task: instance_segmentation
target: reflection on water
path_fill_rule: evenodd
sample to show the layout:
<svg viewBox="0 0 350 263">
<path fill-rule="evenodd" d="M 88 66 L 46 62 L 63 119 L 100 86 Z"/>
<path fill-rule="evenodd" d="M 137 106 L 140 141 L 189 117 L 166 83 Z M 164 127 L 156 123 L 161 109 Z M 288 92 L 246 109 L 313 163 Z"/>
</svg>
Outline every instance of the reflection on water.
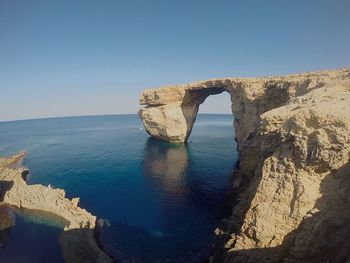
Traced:
<svg viewBox="0 0 350 263">
<path fill-rule="evenodd" d="M 19 209 L 14 207 L 2 205 L 4 206 L 0 206 L 0 262 L 32 263 L 37 262 L 50 262 L 64 262 L 58 242 L 58 238 L 64 227 L 68 222 L 64 220 L 64 219 L 50 213 L 40 211 L 25 209 Z"/>
<path fill-rule="evenodd" d="M 231 209 L 225 191 L 216 189 L 209 183 L 213 178 L 213 172 L 210 168 L 203 171 L 197 168 L 197 158 L 190 159 L 191 152 L 199 149 L 194 145 L 177 145 L 149 138 L 145 144 L 144 153 L 144 158 L 142 162 L 143 174 L 148 183 L 152 185 L 157 197 L 159 204 L 158 228 L 151 230 L 124 222 L 111 222 L 111 226 L 103 229 L 103 235 L 106 239 L 110 233 L 114 233 L 113 241 L 104 239 L 108 251 L 124 262 L 198 262 L 207 257 L 210 250 L 213 237 L 213 232 L 220 219 L 229 215 Z M 216 173 L 225 181 L 231 171 L 230 169 L 225 175 L 225 171 Z M 211 161 L 200 165 L 207 169 Z M 202 172 L 198 177 L 198 172 Z"/>
<path fill-rule="evenodd" d="M 186 206 L 186 202 L 190 202 L 196 205 L 196 209 L 200 210 L 208 216 L 213 216 L 219 219 L 229 215 L 230 209 L 230 201 L 228 197 L 229 192 L 224 189 L 218 189 L 218 179 L 214 180 L 214 185 L 209 184 L 213 176 L 213 171 L 202 171 L 196 167 L 195 158 L 192 157 L 192 163 L 189 159 L 189 155 L 197 149 L 190 144 L 172 144 L 165 142 L 156 140 L 149 138 L 145 146 L 145 152 L 143 164 L 144 172 L 144 176 L 157 185 L 164 193 L 162 196 L 163 206 L 163 211 L 166 210 L 165 217 L 169 214 L 173 215 L 182 211 L 189 212 L 182 208 Z M 229 173 L 224 175 L 227 179 L 233 171 L 229 170 Z M 200 177 L 194 176 L 201 171 Z M 223 185 L 227 188 L 227 184 Z M 204 168 L 207 165 L 203 164 Z"/>
<path fill-rule="evenodd" d="M 15 214 L 9 207 L 2 205 L 0 207 L 0 248 L 2 248 L 6 245 L 10 238 L 11 231 L 10 230 L 15 224 Z"/>
<path fill-rule="evenodd" d="M 146 143 L 145 148 L 145 154 L 143 164 L 144 172 L 144 176 L 149 177 L 157 178 L 161 183 L 163 187 L 166 191 L 170 193 L 179 194 L 185 190 L 183 186 L 185 177 L 185 173 L 188 165 L 188 155 L 186 145 L 181 144 L 181 145 L 170 144 L 166 142 L 159 141 L 149 138 Z"/>
</svg>

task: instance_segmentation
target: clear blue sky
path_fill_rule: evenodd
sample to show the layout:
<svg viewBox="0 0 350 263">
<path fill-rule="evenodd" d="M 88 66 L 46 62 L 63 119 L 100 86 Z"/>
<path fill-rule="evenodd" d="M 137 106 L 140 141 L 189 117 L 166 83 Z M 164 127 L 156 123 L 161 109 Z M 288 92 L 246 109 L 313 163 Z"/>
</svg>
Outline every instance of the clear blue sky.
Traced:
<svg viewBox="0 0 350 263">
<path fill-rule="evenodd" d="M 281 74 L 343 67 L 350 65 L 350 1 L 346 0 L 249 1 L 163 0 L 126 1 L 52 0 L 0 0 L 0 120 L 6 120 L 58 116 L 126 113 L 137 113 L 139 95 L 143 89 L 166 84 L 180 83 L 216 77 L 277 75 Z M 230 112 L 230 106 L 215 99 L 202 108 L 204 112 Z"/>
</svg>

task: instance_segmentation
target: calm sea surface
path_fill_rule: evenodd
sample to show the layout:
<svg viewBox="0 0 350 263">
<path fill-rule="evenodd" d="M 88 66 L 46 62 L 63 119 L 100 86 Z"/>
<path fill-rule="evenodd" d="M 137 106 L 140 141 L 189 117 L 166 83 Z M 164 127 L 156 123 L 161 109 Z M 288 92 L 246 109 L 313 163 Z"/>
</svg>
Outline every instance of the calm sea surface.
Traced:
<svg viewBox="0 0 350 263">
<path fill-rule="evenodd" d="M 213 231 L 222 219 L 230 214 L 229 195 L 230 177 L 237 161 L 236 145 L 233 139 L 232 115 L 220 115 L 198 115 L 191 137 L 187 145 L 175 145 L 150 139 L 137 115 L 122 115 L 60 118 L 7 122 L 0 123 L 0 155 L 2 156 L 26 150 L 28 154 L 23 164 L 31 170 L 30 184 L 39 183 L 65 189 L 68 197 L 81 197 L 81 206 L 100 218 L 105 219 L 110 223 L 103 227 L 101 239 L 104 246 L 109 253 L 126 262 L 196 262 L 210 250 L 213 239 Z M 24 214 L 16 217 L 16 226 L 4 232 L 0 232 L 0 262 L 47 262 L 49 252 L 51 262 L 63 262 L 57 240 L 61 228 L 44 220 L 33 220 Z"/>
</svg>

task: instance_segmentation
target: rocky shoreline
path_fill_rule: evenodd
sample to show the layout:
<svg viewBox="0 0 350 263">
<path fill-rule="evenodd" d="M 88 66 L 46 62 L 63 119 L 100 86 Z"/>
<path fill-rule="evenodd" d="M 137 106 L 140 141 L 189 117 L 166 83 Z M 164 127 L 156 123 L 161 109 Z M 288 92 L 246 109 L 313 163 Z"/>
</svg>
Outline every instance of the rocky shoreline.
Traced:
<svg viewBox="0 0 350 263">
<path fill-rule="evenodd" d="M 210 95 L 228 92 L 231 96 L 235 133 L 240 158 L 238 167 L 233 176 L 232 191 L 236 196 L 232 216 L 226 220 L 226 224 L 216 230 L 217 240 L 211 262 L 348 262 L 350 258 L 350 194 L 350 87 L 350 68 L 336 70 L 315 72 L 277 77 L 257 78 L 224 78 L 145 90 L 140 99 L 141 108 L 139 114 L 146 130 L 152 137 L 175 143 L 186 142 L 191 132 L 200 105 Z"/>
<path fill-rule="evenodd" d="M 50 186 L 36 185 L 28 185 L 26 180 L 29 170 L 21 165 L 25 153 L 21 153 L 7 158 L 0 158 L 0 205 L 2 208 L 0 212 L 2 216 L 0 225 L 0 229 L 11 228 L 14 224 L 13 213 L 9 207 L 15 207 L 21 209 L 27 209 L 35 211 L 41 211 L 53 214 L 63 219 L 66 223 L 63 231 L 60 235 L 58 240 L 61 247 L 62 253 L 66 262 L 98 262 L 105 263 L 114 261 L 109 255 L 104 252 L 100 243 L 99 243 L 97 218 L 85 210 L 78 206 L 79 198 L 66 199 L 64 190 L 60 189 L 55 189 Z"/>
</svg>

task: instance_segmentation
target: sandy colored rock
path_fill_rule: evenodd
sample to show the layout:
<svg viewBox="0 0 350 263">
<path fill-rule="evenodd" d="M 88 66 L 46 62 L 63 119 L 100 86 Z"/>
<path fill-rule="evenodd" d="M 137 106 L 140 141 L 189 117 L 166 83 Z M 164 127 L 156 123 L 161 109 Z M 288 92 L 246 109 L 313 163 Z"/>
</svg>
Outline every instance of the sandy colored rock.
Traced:
<svg viewBox="0 0 350 263">
<path fill-rule="evenodd" d="M 147 90 L 141 95 L 140 102 L 144 107 L 140 109 L 139 114 L 148 133 L 153 137 L 172 142 L 181 143 L 187 140 L 191 132 L 199 106 L 207 96 L 225 91 L 230 93 L 231 97 L 236 139 L 240 158 L 239 166 L 233 176 L 233 192 L 236 196 L 232 216 L 224 222 L 228 222 L 217 229 L 217 239 L 215 252 L 212 258 L 212 262 L 342 262 L 350 257 L 350 210 L 349 185 L 350 169 L 349 159 L 350 147 L 350 68 L 338 70 L 315 72 L 278 77 L 256 78 L 230 78 L 202 81 L 183 85 L 162 87 L 158 89 Z M 177 108 L 169 119 L 167 112 L 171 108 Z"/>
<path fill-rule="evenodd" d="M 67 224 L 64 229 L 64 231 L 60 236 L 59 241 L 62 249 L 63 255 L 67 262 L 112 262 L 112 259 L 101 249 L 95 236 L 97 234 L 96 217 L 78 206 L 78 198 L 69 199 L 65 197 L 65 192 L 61 189 L 55 189 L 49 186 L 37 185 L 28 185 L 25 180 L 29 170 L 21 166 L 21 162 L 25 154 L 23 153 L 6 158 L 0 158 L 0 204 L 3 204 L 33 210 L 37 210 L 54 214 L 66 220 Z"/>
</svg>

